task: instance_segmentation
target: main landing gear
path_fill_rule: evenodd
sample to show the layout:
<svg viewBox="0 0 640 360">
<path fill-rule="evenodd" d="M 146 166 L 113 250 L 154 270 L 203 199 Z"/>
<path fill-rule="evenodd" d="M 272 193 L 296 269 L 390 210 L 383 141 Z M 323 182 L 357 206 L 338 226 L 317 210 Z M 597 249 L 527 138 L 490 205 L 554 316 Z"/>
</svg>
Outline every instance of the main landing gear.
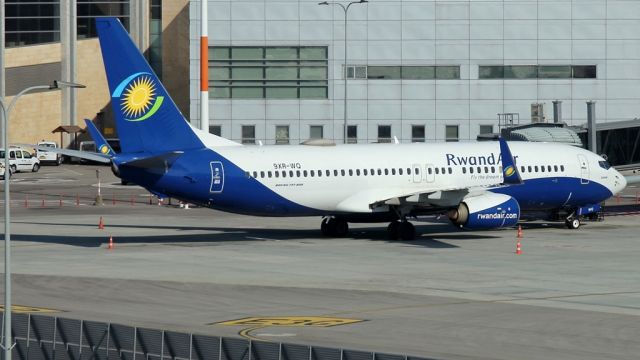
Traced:
<svg viewBox="0 0 640 360">
<path fill-rule="evenodd" d="M 330 217 L 326 217 L 322 219 L 321 226 L 321 231 L 324 236 L 333 237 L 344 237 L 348 235 L 349 231 L 348 223 L 344 220 L 339 218 Z"/>
<path fill-rule="evenodd" d="M 387 237 L 391 240 L 395 240 L 399 239 L 406 240 L 414 240 L 416 236 L 415 226 L 410 222 L 405 219 L 401 221 L 394 221 L 389 224 L 387 228 Z"/>
</svg>

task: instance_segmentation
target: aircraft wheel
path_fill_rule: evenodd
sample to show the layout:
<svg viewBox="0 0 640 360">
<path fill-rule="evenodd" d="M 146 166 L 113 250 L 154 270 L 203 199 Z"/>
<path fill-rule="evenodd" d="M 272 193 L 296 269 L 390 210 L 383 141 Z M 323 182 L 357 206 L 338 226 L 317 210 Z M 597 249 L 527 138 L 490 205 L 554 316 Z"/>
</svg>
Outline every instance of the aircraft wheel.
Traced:
<svg viewBox="0 0 640 360">
<path fill-rule="evenodd" d="M 387 238 L 390 240 L 397 240 L 399 236 L 399 232 L 400 224 L 398 221 L 393 221 L 388 225 L 387 230 Z"/>
<path fill-rule="evenodd" d="M 414 240 L 416 236 L 416 233 L 415 228 L 411 222 L 405 221 L 400 224 L 399 233 L 400 237 L 404 240 Z"/>
<path fill-rule="evenodd" d="M 329 222 L 334 219 L 330 218 L 323 218 L 321 222 L 321 231 L 324 236 L 330 237 L 332 234 L 331 228 Z M 333 225 L 334 225 L 335 228 L 335 222 Z"/>
<path fill-rule="evenodd" d="M 349 229 L 347 221 L 340 219 L 336 219 L 334 218 L 335 227 L 334 234 L 337 237 L 345 237 L 349 234 Z"/>
<path fill-rule="evenodd" d="M 567 219 L 565 223 L 568 229 L 577 229 L 579 228 L 581 224 L 579 219 L 578 218 L 574 218 L 572 219 Z"/>
</svg>

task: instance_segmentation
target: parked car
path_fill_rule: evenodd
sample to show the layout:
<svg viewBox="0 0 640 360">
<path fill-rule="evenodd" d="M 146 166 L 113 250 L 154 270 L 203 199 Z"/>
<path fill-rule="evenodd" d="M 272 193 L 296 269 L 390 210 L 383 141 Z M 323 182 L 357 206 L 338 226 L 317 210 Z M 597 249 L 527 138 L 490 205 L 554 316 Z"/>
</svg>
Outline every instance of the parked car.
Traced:
<svg viewBox="0 0 640 360">
<path fill-rule="evenodd" d="M 58 148 L 58 143 L 51 141 L 44 141 L 44 140 L 37 143 L 38 147 L 39 147 L 36 151 L 36 156 L 42 165 L 43 164 L 48 163 L 53 164 L 57 166 L 63 162 L 63 158 L 61 154 L 41 149 L 41 147 L 46 147 L 55 149 Z"/>
<path fill-rule="evenodd" d="M 28 171 L 37 172 L 40 167 L 40 162 L 37 157 L 33 156 L 26 148 L 15 146 L 10 146 L 9 149 L 9 162 L 11 174 L 12 173 L 23 171 Z M 6 154 L 5 149 L 0 149 L 0 161 L 4 161 Z"/>
</svg>

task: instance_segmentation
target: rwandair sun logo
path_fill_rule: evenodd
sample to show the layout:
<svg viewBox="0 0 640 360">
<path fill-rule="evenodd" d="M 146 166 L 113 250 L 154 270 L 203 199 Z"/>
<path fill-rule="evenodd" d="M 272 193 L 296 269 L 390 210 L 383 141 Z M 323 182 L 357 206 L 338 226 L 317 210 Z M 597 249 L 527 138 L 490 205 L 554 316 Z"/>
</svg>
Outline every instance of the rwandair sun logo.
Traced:
<svg viewBox="0 0 640 360">
<path fill-rule="evenodd" d="M 157 87 L 150 73 L 136 73 L 123 80 L 118 86 L 112 95 L 115 98 L 119 98 L 120 104 L 120 108 L 126 121 L 142 121 L 147 119 L 155 114 L 163 103 L 164 96 L 157 96 Z"/>
<path fill-rule="evenodd" d="M 109 152 L 109 148 L 104 144 L 102 145 L 101 145 L 99 149 L 100 153 L 104 154 L 108 154 Z"/>
<path fill-rule="evenodd" d="M 515 173 L 515 168 L 514 170 L 513 166 L 508 166 L 504 169 L 504 173 L 506 177 L 510 177 L 511 176 Z"/>
</svg>

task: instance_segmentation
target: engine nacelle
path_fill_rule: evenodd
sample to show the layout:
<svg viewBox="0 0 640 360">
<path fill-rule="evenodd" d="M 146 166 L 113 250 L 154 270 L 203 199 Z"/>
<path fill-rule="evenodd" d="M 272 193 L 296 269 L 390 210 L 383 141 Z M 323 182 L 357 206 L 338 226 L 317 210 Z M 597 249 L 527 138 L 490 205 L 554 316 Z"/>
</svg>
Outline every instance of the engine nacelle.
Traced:
<svg viewBox="0 0 640 360">
<path fill-rule="evenodd" d="M 449 212 L 449 217 L 454 224 L 467 229 L 490 229 L 514 226 L 518 223 L 520 216 L 520 208 L 517 200 L 507 195 L 488 192 L 478 196 L 474 196 L 463 199 L 456 210 Z"/>
</svg>

